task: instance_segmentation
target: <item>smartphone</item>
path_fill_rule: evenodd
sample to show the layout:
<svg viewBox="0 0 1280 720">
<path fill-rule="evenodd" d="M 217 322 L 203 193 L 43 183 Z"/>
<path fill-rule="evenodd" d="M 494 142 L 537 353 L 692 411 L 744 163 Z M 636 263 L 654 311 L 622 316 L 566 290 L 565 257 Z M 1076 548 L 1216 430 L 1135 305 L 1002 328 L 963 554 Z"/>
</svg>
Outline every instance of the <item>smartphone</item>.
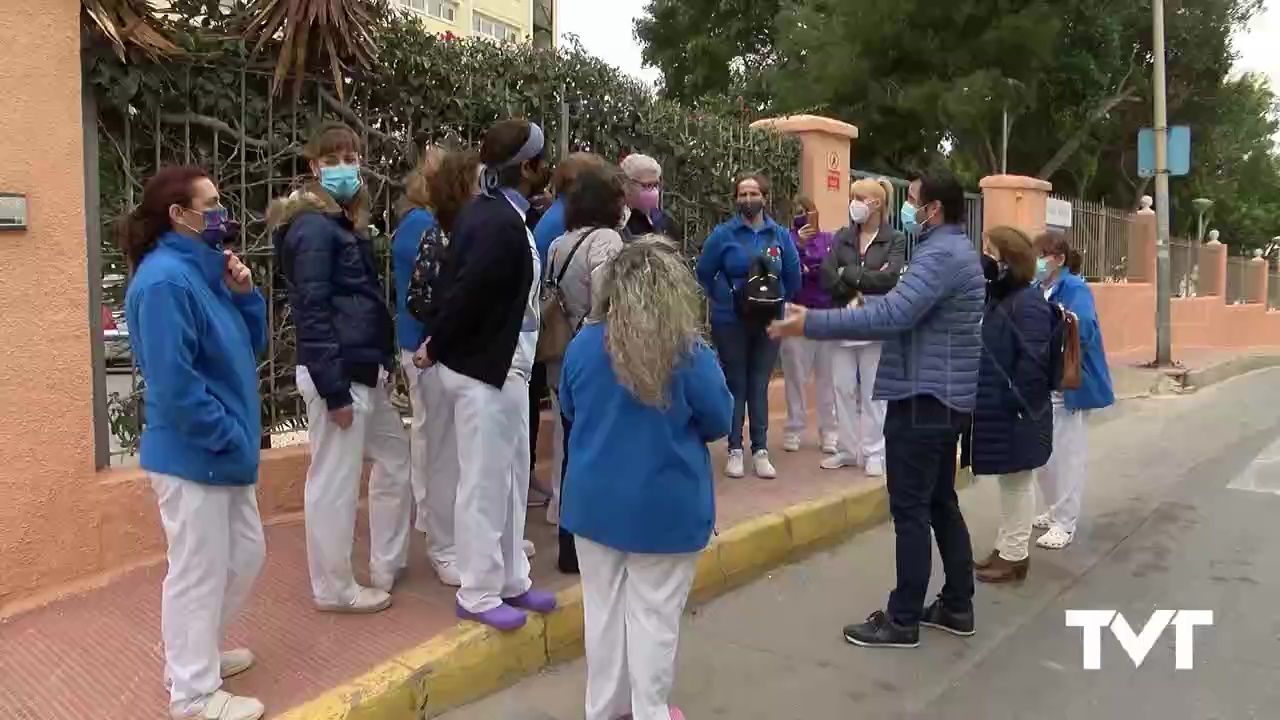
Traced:
<svg viewBox="0 0 1280 720">
<path fill-rule="evenodd" d="M 809 213 L 808 214 L 808 224 L 816 230 L 820 229 L 819 220 L 819 212 L 815 210 Z"/>
</svg>

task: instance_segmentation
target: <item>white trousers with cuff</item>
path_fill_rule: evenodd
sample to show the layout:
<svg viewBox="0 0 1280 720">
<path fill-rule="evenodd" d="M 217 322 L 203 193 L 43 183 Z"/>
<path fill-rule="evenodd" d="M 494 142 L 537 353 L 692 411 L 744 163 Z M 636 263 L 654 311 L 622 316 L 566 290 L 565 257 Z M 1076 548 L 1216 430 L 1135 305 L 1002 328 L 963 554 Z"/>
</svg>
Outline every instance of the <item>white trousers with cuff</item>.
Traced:
<svg viewBox="0 0 1280 720">
<path fill-rule="evenodd" d="M 587 673 L 586 720 L 616 720 L 630 713 L 634 720 L 669 720 L 668 701 L 673 683 L 680 622 L 693 583 L 698 553 L 662 555 L 624 553 L 577 536 L 576 545 L 580 565 L 583 596 Z"/>
<path fill-rule="evenodd" d="M 349 428 L 343 429 L 332 422 L 325 399 L 319 395 L 304 365 L 297 367 L 297 385 L 307 405 L 311 459 L 304 494 L 304 507 L 308 562 L 314 600 L 319 604 L 347 605 L 355 600 L 360 588 L 355 579 L 351 560 L 363 465 L 366 455 L 373 463 L 368 490 L 371 577 L 390 580 L 407 565 L 413 505 L 410 444 L 399 413 L 391 402 L 385 372 L 374 389 L 352 382 L 353 420 Z"/>
<path fill-rule="evenodd" d="M 802 435 L 808 426 L 808 395 L 807 390 L 810 377 L 814 377 L 817 423 L 821 439 L 837 433 L 838 421 L 831 361 L 837 343 L 790 336 L 782 341 L 781 350 L 787 411 L 786 434 Z"/>
<path fill-rule="evenodd" d="M 1000 489 L 1001 524 L 997 532 L 995 547 L 1002 559 L 1013 562 L 1022 561 L 1028 557 L 1035 503 L 1035 493 L 1033 483 L 1034 470 L 995 476 L 998 480 Z"/>
<path fill-rule="evenodd" d="M 1059 397 L 1054 397 L 1053 422 L 1054 428 L 1053 451 L 1047 465 L 1039 471 L 1039 485 L 1050 516 L 1051 526 L 1059 528 L 1069 534 L 1074 534 L 1081 510 L 1083 493 L 1087 475 L 1088 451 L 1087 411 L 1075 411 L 1067 410 Z"/>
<path fill-rule="evenodd" d="M 409 384 L 412 410 L 410 441 L 412 460 L 412 483 L 415 508 L 414 528 L 426 534 L 428 555 L 433 561 L 449 564 L 454 561 L 454 510 L 458 477 L 457 445 L 454 433 L 453 410 L 443 392 L 436 368 L 419 369 L 413 363 L 413 354 L 402 349 L 401 362 Z"/>
<path fill-rule="evenodd" d="M 227 629 L 246 603 L 265 559 L 265 538 L 257 504 L 255 486 L 226 486 L 206 485 L 166 475 L 148 475 L 157 499 L 167 543 L 168 570 L 162 587 L 161 630 L 164 645 L 165 675 L 169 679 L 171 704 L 187 706 L 221 688 L 220 645 Z"/>
<path fill-rule="evenodd" d="M 881 343 L 873 342 L 864 345 L 846 346 L 836 343 L 832 351 L 831 365 L 839 430 L 838 452 L 846 457 L 858 458 L 864 463 L 877 462 L 882 468 L 885 458 L 884 426 L 887 403 L 874 399 L 874 386 L 881 353 Z"/>
<path fill-rule="evenodd" d="M 563 423 L 561 419 L 558 392 L 558 386 L 551 387 L 551 401 L 553 413 L 551 469 L 551 484 L 552 496 L 547 508 L 547 523 L 554 526 L 559 526 L 559 518 L 563 463 L 565 449 L 564 445 L 566 440 L 564 436 Z"/>
<path fill-rule="evenodd" d="M 438 364 L 435 368 L 445 394 L 452 405 L 460 470 L 455 511 L 455 542 L 457 565 L 462 583 L 456 595 L 459 606 L 471 613 L 487 612 L 502 604 L 503 599 L 523 594 L 530 589 L 529 563 L 523 548 L 530 470 L 528 378 L 516 371 L 510 371 L 501 390 Z"/>
</svg>

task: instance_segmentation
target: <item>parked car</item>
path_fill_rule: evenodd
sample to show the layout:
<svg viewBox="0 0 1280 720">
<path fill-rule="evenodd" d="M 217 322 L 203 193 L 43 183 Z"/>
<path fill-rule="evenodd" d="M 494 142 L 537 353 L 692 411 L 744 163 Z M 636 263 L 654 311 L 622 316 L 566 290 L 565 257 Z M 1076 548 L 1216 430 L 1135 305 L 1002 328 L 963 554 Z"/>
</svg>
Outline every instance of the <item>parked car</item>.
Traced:
<svg viewBox="0 0 1280 720">
<path fill-rule="evenodd" d="M 130 339 L 126 321 L 123 311 L 114 311 L 103 303 L 101 311 L 105 362 L 108 368 L 127 368 L 131 366 L 132 362 Z"/>
</svg>

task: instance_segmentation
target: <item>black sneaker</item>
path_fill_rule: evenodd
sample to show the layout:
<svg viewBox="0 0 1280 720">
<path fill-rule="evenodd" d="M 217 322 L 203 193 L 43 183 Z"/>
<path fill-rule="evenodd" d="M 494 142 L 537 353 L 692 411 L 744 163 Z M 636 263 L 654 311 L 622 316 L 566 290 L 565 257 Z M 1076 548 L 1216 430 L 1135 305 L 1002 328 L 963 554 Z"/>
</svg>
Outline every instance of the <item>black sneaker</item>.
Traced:
<svg viewBox="0 0 1280 720">
<path fill-rule="evenodd" d="M 939 599 L 925 609 L 920 625 L 941 630 L 959 636 L 966 637 L 975 635 L 975 620 L 973 611 L 962 613 L 956 613 L 945 608 Z"/>
<path fill-rule="evenodd" d="M 892 622 L 883 611 L 876 611 L 869 616 L 866 622 L 845 627 L 843 634 L 847 642 L 862 647 L 879 647 L 914 648 L 919 646 L 919 627 L 905 627 Z"/>
</svg>

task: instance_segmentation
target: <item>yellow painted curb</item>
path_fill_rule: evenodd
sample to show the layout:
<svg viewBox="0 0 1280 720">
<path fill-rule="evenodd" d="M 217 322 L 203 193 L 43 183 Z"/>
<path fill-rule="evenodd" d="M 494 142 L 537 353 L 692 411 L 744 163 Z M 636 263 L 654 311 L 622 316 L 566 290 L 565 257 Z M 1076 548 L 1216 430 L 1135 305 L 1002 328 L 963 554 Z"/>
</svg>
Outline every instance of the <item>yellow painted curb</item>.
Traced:
<svg viewBox="0 0 1280 720">
<path fill-rule="evenodd" d="M 528 624 L 518 632 L 506 634 L 472 623 L 464 623 L 392 659 L 361 676 L 279 716 L 281 720 L 421 720 L 484 697 L 550 665 L 583 655 L 583 615 L 581 587 L 575 586 L 558 593 L 559 610 L 545 617 L 531 616 Z M 769 570 L 883 522 L 889 516 L 887 495 L 883 486 L 845 490 L 745 521 L 718 535 L 699 558 L 692 594 L 693 602 L 707 601 L 743 584 Z"/>
</svg>

